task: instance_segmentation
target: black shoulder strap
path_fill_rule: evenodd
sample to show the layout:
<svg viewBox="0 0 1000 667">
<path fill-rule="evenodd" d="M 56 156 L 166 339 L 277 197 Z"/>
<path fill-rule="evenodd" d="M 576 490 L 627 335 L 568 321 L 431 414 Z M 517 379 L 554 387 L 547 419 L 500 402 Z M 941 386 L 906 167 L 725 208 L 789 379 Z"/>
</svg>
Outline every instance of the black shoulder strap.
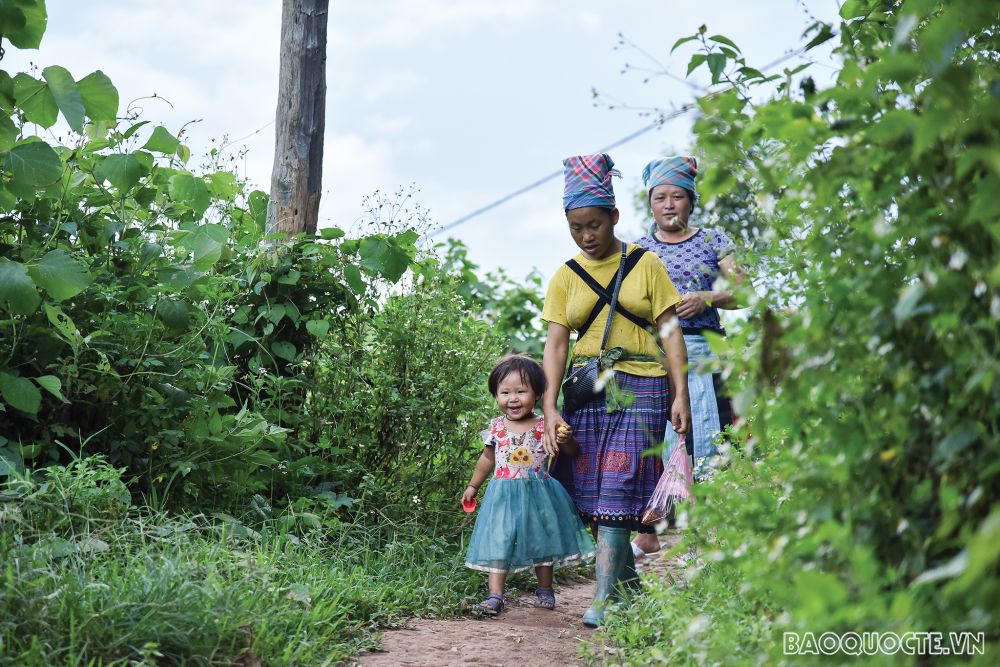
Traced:
<svg viewBox="0 0 1000 667">
<path fill-rule="evenodd" d="M 611 300 L 610 292 L 618 276 L 617 272 L 607 287 L 602 286 L 575 260 L 571 259 L 565 263 L 572 270 L 598 295 L 598 300 L 585 321 L 578 330 L 577 341 L 587 332 L 605 305 L 609 304 Z M 622 280 L 634 269 L 642 255 L 646 252 L 642 247 L 636 247 L 627 257 L 624 264 L 620 269 L 623 273 Z M 617 302 L 615 311 L 641 328 L 647 329 L 652 325 L 648 321 L 636 315 Z"/>
</svg>

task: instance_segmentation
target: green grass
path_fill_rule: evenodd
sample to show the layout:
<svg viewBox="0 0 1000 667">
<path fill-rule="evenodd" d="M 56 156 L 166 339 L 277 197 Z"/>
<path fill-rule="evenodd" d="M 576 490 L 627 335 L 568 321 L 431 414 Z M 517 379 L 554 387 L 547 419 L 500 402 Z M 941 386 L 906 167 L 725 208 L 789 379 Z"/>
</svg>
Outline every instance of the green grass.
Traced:
<svg viewBox="0 0 1000 667">
<path fill-rule="evenodd" d="M 445 616 L 459 613 L 482 592 L 483 578 L 463 567 L 458 539 L 429 535 L 418 518 L 400 525 L 376 514 L 358 514 L 349 524 L 327 516 L 318 528 L 292 534 L 278 529 L 276 520 L 251 527 L 201 516 L 170 516 L 126 507 L 107 468 L 92 462 L 55 485 L 51 476 L 45 486 L 24 480 L 20 489 L 6 488 L 0 506 L 0 556 L 4 565 L 0 599 L 0 663 L 20 666 L 161 664 L 194 665 L 227 664 L 248 649 L 267 665 L 330 665 L 377 644 L 379 628 L 394 626 L 407 616 Z"/>
</svg>

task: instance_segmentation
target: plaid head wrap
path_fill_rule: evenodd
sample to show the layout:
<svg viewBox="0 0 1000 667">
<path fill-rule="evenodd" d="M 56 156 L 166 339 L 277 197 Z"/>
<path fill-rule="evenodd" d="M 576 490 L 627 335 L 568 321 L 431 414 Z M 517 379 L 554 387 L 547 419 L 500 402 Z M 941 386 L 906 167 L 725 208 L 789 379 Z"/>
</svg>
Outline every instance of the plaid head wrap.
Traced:
<svg viewBox="0 0 1000 667">
<path fill-rule="evenodd" d="M 667 184 L 678 186 L 690 191 L 695 192 L 695 181 L 697 174 L 697 162 L 694 157 L 686 156 L 674 156 L 666 158 L 653 160 L 646 165 L 642 175 L 644 186 L 648 192 L 658 185 Z"/>
<path fill-rule="evenodd" d="M 622 177 L 618 170 L 613 169 L 614 163 L 607 154 L 599 153 L 598 154 L 569 157 L 563 160 L 565 181 L 563 203 L 564 210 L 589 207 L 615 208 L 615 198 L 612 183 L 612 176 Z"/>
</svg>

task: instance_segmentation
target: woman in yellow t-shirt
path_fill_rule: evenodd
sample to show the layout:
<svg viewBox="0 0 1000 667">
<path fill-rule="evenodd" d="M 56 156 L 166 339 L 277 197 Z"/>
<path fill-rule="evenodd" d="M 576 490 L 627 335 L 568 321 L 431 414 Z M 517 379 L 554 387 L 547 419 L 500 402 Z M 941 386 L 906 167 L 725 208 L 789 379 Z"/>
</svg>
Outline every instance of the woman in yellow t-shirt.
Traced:
<svg viewBox="0 0 1000 667">
<path fill-rule="evenodd" d="M 541 318 L 549 324 L 543 364 L 547 380 L 543 403 L 545 422 L 544 446 L 553 454 L 570 432 L 580 447 L 576 457 L 559 456 L 554 473 L 571 494 L 583 519 L 597 532 L 597 589 L 594 603 L 584 616 L 584 623 L 595 626 L 603 621 L 605 602 L 616 584 L 634 585 L 636 577 L 629 537 L 632 530 L 648 530 L 639 519 L 663 468 L 658 456 L 641 456 L 644 450 L 659 443 L 669 418 L 676 432 L 686 433 L 690 422 L 684 341 L 676 324 L 675 306 L 682 300 L 657 256 L 615 238 L 614 229 L 619 217 L 612 186 L 613 162 L 606 154 L 570 157 L 564 160 L 565 178 L 564 206 L 571 236 L 582 252 L 557 270 L 549 285 Z M 622 354 L 613 366 L 617 388 L 634 398 L 619 408 L 599 396 L 563 415 L 557 410 L 557 399 L 569 352 L 570 331 L 578 332 L 571 363 L 578 366 L 599 354 L 618 267 L 626 268 L 606 348 L 621 348 Z"/>
</svg>

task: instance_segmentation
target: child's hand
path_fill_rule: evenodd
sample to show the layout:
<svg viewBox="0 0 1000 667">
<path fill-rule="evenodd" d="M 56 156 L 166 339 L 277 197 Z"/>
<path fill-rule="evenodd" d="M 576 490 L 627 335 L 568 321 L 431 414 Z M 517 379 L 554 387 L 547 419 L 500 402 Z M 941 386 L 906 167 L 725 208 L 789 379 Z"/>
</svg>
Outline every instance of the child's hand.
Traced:
<svg viewBox="0 0 1000 667">
<path fill-rule="evenodd" d="M 543 446 L 546 453 L 550 456 L 555 456 L 559 450 L 559 428 L 569 429 L 568 425 L 559 413 L 554 412 L 550 415 L 546 413 L 545 418 L 545 430 L 543 436 Z"/>
<path fill-rule="evenodd" d="M 556 430 L 556 441 L 560 451 L 569 455 L 574 455 L 578 453 L 579 447 L 572 433 L 572 429 L 567 425 L 559 425 Z"/>
<path fill-rule="evenodd" d="M 477 489 L 473 488 L 471 485 L 466 487 L 464 494 L 463 492 L 462 500 L 463 504 L 469 504 L 474 500 L 477 493 Z"/>
</svg>

